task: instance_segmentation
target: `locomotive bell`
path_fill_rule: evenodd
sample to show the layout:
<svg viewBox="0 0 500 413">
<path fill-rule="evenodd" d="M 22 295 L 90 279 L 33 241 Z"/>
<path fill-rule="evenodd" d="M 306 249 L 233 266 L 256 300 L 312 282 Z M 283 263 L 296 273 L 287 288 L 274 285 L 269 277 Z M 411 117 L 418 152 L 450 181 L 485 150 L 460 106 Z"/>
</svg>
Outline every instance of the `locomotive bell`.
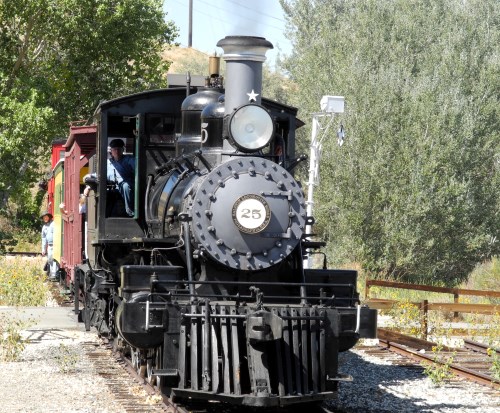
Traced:
<svg viewBox="0 0 500 413">
<path fill-rule="evenodd" d="M 219 76 L 220 72 L 220 58 L 217 56 L 209 56 L 209 73 L 210 77 L 214 77 Z"/>
</svg>

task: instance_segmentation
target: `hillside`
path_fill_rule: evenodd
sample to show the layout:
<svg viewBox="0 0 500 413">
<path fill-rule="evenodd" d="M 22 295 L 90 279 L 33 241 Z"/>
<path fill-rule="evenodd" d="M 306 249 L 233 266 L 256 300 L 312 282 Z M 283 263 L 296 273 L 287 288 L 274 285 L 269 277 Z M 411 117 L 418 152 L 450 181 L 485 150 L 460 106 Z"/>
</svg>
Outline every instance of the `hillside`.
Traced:
<svg viewBox="0 0 500 413">
<path fill-rule="evenodd" d="M 193 48 L 179 47 L 173 46 L 163 52 L 163 58 L 171 62 L 172 63 L 167 73 L 184 73 L 189 70 L 192 75 L 207 75 L 208 69 L 208 59 L 209 55 L 206 53 Z"/>
</svg>

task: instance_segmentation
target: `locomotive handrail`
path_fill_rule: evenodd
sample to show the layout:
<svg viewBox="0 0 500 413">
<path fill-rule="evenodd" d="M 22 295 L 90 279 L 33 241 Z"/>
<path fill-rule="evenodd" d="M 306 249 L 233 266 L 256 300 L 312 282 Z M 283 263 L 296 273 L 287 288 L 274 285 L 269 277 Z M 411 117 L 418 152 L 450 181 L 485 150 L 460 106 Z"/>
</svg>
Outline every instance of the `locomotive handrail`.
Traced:
<svg viewBox="0 0 500 413">
<path fill-rule="evenodd" d="M 212 166 L 203 155 L 203 154 L 202 150 L 198 150 L 193 153 L 196 155 L 196 156 L 203 164 L 209 173 L 212 169 Z"/>
<path fill-rule="evenodd" d="M 144 205 L 145 211 L 145 216 L 146 222 L 150 222 L 151 221 L 151 217 L 152 215 L 150 209 L 150 198 L 151 184 L 152 186 L 154 180 L 154 176 L 150 173 L 147 177 L 147 181 L 146 188 Z"/>
<path fill-rule="evenodd" d="M 196 294 L 194 295 L 198 298 L 221 298 L 221 297 L 234 299 L 232 300 L 237 301 L 247 301 L 254 298 L 254 296 L 248 295 L 226 295 L 218 294 L 220 295 L 212 294 Z M 326 297 L 318 296 L 305 296 L 304 298 L 308 300 L 331 301 L 335 302 L 336 300 L 343 301 L 357 302 L 359 301 L 355 298 L 330 296 Z M 279 295 L 281 296 L 273 295 L 266 295 L 265 298 L 270 299 L 275 299 L 298 300 L 303 297 L 292 296 L 288 295 Z"/>
<path fill-rule="evenodd" d="M 303 297 L 299 297 L 291 295 L 266 295 L 265 298 L 269 300 L 277 299 L 293 301 L 302 299 L 320 301 L 320 306 L 324 300 L 324 302 L 332 301 L 333 306 L 337 300 L 344 303 L 354 304 L 358 303 L 359 299 L 355 297 L 337 297 L 333 295 L 329 296 L 315 296 L 307 295 Z M 198 298 L 213 298 L 218 299 L 222 298 L 230 299 L 230 301 L 249 301 L 254 299 L 255 295 L 227 294 L 210 294 L 196 293 L 192 296 Z M 161 297 L 167 297 L 171 299 L 175 297 L 184 296 L 190 296 L 189 290 L 183 289 L 185 290 L 177 290 L 176 292 L 160 293 L 156 292 L 149 295 L 148 297 L 156 296 Z"/>
<path fill-rule="evenodd" d="M 219 284 L 231 285 L 252 286 L 256 285 L 271 286 L 281 286 L 284 284 L 280 282 L 258 281 L 219 281 L 197 280 L 164 280 L 160 281 L 153 281 L 158 282 L 172 284 L 178 283 L 193 284 L 218 285 Z M 305 282 L 301 283 L 286 283 L 287 286 L 297 287 L 306 286 L 329 287 L 348 287 L 352 288 L 356 287 L 352 284 L 342 283 L 320 283 Z"/>
<path fill-rule="evenodd" d="M 154 280 L 151 284 L 177 284 L 181 283 L 188 284 L 190 288 L 188 293 L 191 299 L 203 297 L 206 298 L 218 298 L 222 297 L 234 299 L 236 301 L 252 300 L 256 297 L 252 294 L 248 295 L 208 294 L 198 293 L 194 291 L 194 285 L 220 285 L 220 284 L 236 286 L 281 286 L 283 283 L 273 282 L 222 281 L 178 280 Z M 325 296 L 321 290 L 318 295 L 309 296 L 304 292 L 300 297 L 303 304 L 308 300 L 319 300 L 321 305 L 323 301 L 332 301 L 334 306 L 336 301 L 347 302 L 351 304 L 359 302 L 359 297 L 343 296 L 336 297 L 335 295 Z M 287 283 L 288 286 L 301 288 L 310 287 L 336 287 L 347 288 L 350 292 L 355 291 L 355 286 L 351 284 L 323 283 L 309 283 Z M 299 298 L 298 296 L 284 295 L 266 295 L 266 299 L 279 299 L 294 300 Z"/>
</svg>

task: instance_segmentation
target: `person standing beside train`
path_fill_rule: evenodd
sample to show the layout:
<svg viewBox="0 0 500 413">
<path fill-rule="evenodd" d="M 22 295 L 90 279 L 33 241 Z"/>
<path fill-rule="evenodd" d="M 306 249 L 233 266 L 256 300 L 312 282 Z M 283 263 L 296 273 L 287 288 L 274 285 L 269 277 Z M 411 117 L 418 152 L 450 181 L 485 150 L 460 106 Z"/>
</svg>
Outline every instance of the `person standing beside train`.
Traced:
<svg viewBox="0 0 500 413">
<path fill-rule="evenodd" d="M 133 217 L 134 215 L 134 192 L 135 170 L 135 158 L 131 155 L 124 155 L 124 141 L 121 139 L 112 139 L 109 145 L 111 157 L 108 159 L 107 166 L 107 181 L 115 184 L 125 203 L 125 209 L 128 216 Z"/>
<path fill-rule="evenodd" d="M 54 225 L 53 217 L 51 213 L 45 212 L 40 216 L 44 223 L 42 227 L 41 236 L 42 243 L 41 250 L 42 256 L 47 256 L 47 261 L 44 268 L 49 278 L 53 280 L 57 278 L 57 265 L 53 258 Z"/>
</svg>

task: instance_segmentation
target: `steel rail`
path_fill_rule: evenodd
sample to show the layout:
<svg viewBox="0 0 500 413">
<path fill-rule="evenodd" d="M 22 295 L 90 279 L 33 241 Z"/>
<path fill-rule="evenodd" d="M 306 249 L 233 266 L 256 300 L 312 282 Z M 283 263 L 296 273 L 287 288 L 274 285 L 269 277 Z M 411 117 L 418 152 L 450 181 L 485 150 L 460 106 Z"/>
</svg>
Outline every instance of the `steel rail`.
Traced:
<svg viewBox="0 0 500 413">
<path fill-rule="evenodd" d="M 464 339 L 464 347 L 473 351 L 489 355 L 488 353 L 488 349 L 496 353 L 496 354 L 500 354 L 500 349 L 493 347 L 489 346 L 485 344 L 470 340 L 466 339 Z"/>
<path fill-rule="evenodd" d="M 394 342 L 382 340 L 379 339 L 379 345 L 399 354 L 421 362 L 437 364 L 444 364 L 435 357 L 424 354 Z M 483 385 L 495 388 L 500 389 L 500 383 L 496 382 L 491 376 L 472 370 L 454 363 L 449 365 L 450 369 L 454 374 Z"/>
<path fill-rule="evenodd" d="M 155 394 L 161 397 L 164 411 L 171 413 L 189 413 L 192 411 L 179 404 L 175 403 L 159 389 L 148 382 L 135 368 L 132 364 L 129 358 L 125 356 L 122 352 L 115 348 L 109 339 L 102 337 L 101 338 L 102 345 L 111 351 L 115 359 L 121 366 L 137 383 L 141 385 L 148 395 L 153 395 Z"/>
<path fill-rule="evenodd" d="M 20 252 L 8 251 L 3 254 L 3 255 L 8 256 L 23 256 L 30 257 L 41 256 L 41 253 L 37 252 Z M 1 253 L 0 255 L 1 257 Z"/>
</svg>

